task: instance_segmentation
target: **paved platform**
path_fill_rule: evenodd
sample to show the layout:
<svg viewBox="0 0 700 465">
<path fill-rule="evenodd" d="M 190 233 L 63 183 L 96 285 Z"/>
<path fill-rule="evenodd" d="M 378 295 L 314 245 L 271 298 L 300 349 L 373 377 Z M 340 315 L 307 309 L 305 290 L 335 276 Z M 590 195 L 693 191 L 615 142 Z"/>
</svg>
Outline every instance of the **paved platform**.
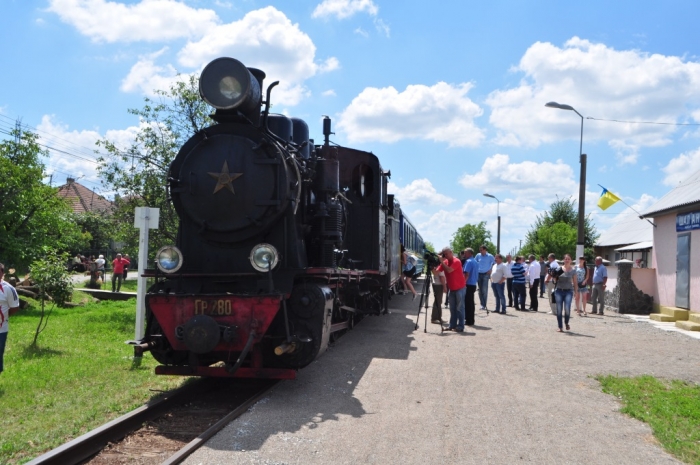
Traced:
<svg viewBox="0 0 700 465">
<path fill-rule="evenodd" d="M 477 311 L 476 325 L 463 333 L 440 333 L 440 327 L 428 322 L 426 334 L 422 317 L 419 330 L 413 331 L 417 304 L 408 296 L 394 296 L 389 315 L 367 318 L 318 360 L 300 372 L 297 380 L 284 382 L 185 461 L 189 464 L 434 464 L 508 464 L 519 463 L 556 464 L 681 464 L 657 445 L 649 427 L 620 413 L 618 400 L 602 392 L 594 376 L 602 373 L 629 376 L 644 374 L 700 382 L 700 342 L 675 332 L 661 331 L 648 324 L 614 314 L 571 318 L 571 333 L 557 333 L 554 315 L 512 311 L 507 316 Z M 545 311 L 546 302 L 543 298 L 539 306 Z"/>
</svg>

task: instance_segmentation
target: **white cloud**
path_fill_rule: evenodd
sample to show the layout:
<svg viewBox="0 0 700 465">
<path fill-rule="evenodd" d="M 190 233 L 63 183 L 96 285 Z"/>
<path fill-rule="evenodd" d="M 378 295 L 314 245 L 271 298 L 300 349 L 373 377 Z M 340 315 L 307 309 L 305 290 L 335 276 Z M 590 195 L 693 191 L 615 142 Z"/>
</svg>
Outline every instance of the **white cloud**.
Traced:
<svg viewBox="0 0 700 465">
<path fill-rule="evenodd" d="M 322 96 L 327 97 L 332 97 L 336 96 L 336 92 L 332 89 L 328 89 L 328 90 L 322 92 Z"/>
<path fill-rule="evenodd" d="M 388 24 L 380 18 L 375 18 L 374 23 L 376 30 L 387 37 L 390 37 L 390 28 Z"/>
<path fill-rule="evenodd" d="M 520 85 L 514 88 L 492 92 L 486 102 L 493 109 L 489 120 L 499 131 L 496 142 L 506 145 L 533 146 L 566 138 L 578 140 L 580 136 L 580 122 L 576 113 L 544 107 L 545 102 L 554 101 L 571 105 L 584 115 L 597 118 L 630 121 L 672 122 L 688 118 L 700 103 L 700 63 L 687 61 L 679 57 L 645 53 L 637 50 L 618 50 L 575 37 L 561 48 L 549 43 L 537 42 L 527 50 L 514 70 L 524 75 Z M 593 140 L 606 140 L 617 150 L 620 164 L 636 163 L 638 147 L 666 145 L 671 142 L 670 136 L 679 128 L 673 126 L 608 122 L 604 121 L 585 120 L 583 143 Z"/>
<path fill-rule="evenodd" d="M 698 149 L 684 153 L 675 158 L 671 159 L 667 165 L 661 170 L 666 174 L 663 180 L 663 184 L 669 186 L 674 187 L 687 178 L 692 174 L 700 169 L 700 147 Z"/>
<path fill-rule="evenodd" d="M 70 130 L 68 126 L 57 121 L 54 115 L 44 115 L 40 124 L 36 127 L 41 143 L 49 147 L 50 159 L 49 172 L 60 171 L 55 177 L 54 182 L 63 183 L 62 176 L 69 175 L 78 178 L 82 178 L 92 183 L 89 187 L 94 189 L 99 183 L 96 160 L 104 150 L 94 144 L 101 139 L 106 139 L 114 143 L 119 149 L 126 150 L 134 141 L 140 127 L 132 126 L 122 130 L 107 130 L 103 137 L 97 130 Z"/>
<path fill-rule="evenodd" d="M 451 146 L 478 146 L 484 138 L 484 131 L 475 125 L 474 119 L 482 114 L 482 109 L 466 96 L 473 84 L 463 83 L 456 86 L 439 81 L 435 86 L 409 85 L 404 92 L 398 92 L 394 87 L 380 88 L 365 88 L 340 115 L 338 127 L 344 131 L 350 142 L 372 141 L 395 142 L 404 139 L 421 139 L 447 143 Z"/>
<path fill-rule="evenodd" d="M 577 183 L 574 178 L 574 173 L 572 167 L 559 160 L 555 163 L 545 162 L 524 161 L 520 163 L 511 163 L 509 155 L 501 154 L 495 154 L 485 160 L 479 172 L 472 174 L 466 173 L 459 181 L 465 188 L 483 190 L 492 194 L 507 191 L 517 199 L 528 199 L 533 200 L 552 197 L 556 194 L 561 197 L 567 197 L 577 192 Z M 541 183 L 542 179 L 552 182 Z"/>
<path fill-rule="evenodd" d="M 372 0 L 323 0 L 314 10 L 312 14 L 312 18 L 327 18 L 333 16 L 339 19 L 347 18 L 361 12 L 365 12 L 372 16 L 376 16 L 378 12 L 378 8 Z"/>
<path fill-rule="evenodd" d="M 165 41 L 183 37 L 194 37 L 201 36 L 219 23 L 219 18 L 213 10 L 191 8 L 182 2 L 171 0 L 145 0 L 132 4 L 126 4 L 101 0 L 50 0 L 48 10 L 57 14 L 62 21 L 73 26 L 82 34 L 97 42 Z"/>
<path fill-rule="evenodd" d="M 228 24 L 212 27 L 200 40 L 188 42 L 178 55 L 178 64 L 190 68 L 201 68 L 212 59 L 222 56 L 234 56 L 247 66 L 259 68 L 267 73 L 267 82 L 279 80 L 280 84 L 273 93 L 273 103 L 285 105 L 294 105 L 310 93 L 303 84 L 304 80 L 308 79 L 319 73 L 328 72 L 339 68 L 339 63 L 336 57 L 330 57 L 320 64 L 315 61 L 316 47 L 308 35 L 301 31 L 298 24 L 294 24 L 280 11 L 271 6 L 247 13 L 242 19 Z"/>
<path fill-rule="evenodd" d="M 492 233 L 492 241 L 495 245 L 497 241 L 497 212 L 501 214 L 501 252 L 505 253 L 518 244 L 518 239 L 524 238 L 527 231 L 535 220 L 540 211 L 530 205 L 524 205 L 518 198 L 512 199 L 506 196 L 501 202 L 499 210 L 496 201 L 469 200 L 453 209 L 444 208 L 437 211 L 428 211 L 423 209 L 409 210 L 409 216 L 425 240 L 430 241 L 437 249 L 449 244 L 455 231 L 466 224 L 477 224 L 482 221 L 486 222 L 486 229 Z"/>
<path fill-rule="evenodd" d="M 165 48 L 157 52 L 141 57 L 137 63 L 133 65 L 128 74 L 121 82 L 120 90 L 124 92 L 140 92 L 149 96 L 153 96 L 155 90 L 168 90 L 173 83 L 178 80 L 177 71 L 173 66 L 168 64 L 161 66 L 155 63 L 156 59 L 168 49 Z"/>
<path fill-rule="evenodd" d="M 359 27 L 354 30 L 354 33 L 358 34 L 366 38 L 369 37 L 369 33 L 360 27 Z"/>
<path fill-rule="evenodd" d="M 422 178 L 413 181 L 404 187 L 400 187 L 393 182 L 389 182 L 388 187 L 388 191 L 396 195 L 402 205 L 418 203 L 423 204 L 446 206 L 454 202 L 454 199 L 439 193 L 428 179 Z"/>
</svg>

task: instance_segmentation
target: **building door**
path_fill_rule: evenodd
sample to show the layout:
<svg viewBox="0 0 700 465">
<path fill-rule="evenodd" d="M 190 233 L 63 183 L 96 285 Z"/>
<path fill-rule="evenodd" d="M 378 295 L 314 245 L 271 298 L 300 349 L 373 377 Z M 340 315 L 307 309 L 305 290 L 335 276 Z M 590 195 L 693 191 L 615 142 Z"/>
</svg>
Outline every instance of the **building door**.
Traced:
<svg viewBox="0 0 700 465">
<path fill-rule="evenodd" d="M 689 309 L 689 295 L 690 273 L 690 234 L 684 234 L 677 237 L 677 252 L 676 289 L 675 306 L 680 308 Z"/>
</svg>

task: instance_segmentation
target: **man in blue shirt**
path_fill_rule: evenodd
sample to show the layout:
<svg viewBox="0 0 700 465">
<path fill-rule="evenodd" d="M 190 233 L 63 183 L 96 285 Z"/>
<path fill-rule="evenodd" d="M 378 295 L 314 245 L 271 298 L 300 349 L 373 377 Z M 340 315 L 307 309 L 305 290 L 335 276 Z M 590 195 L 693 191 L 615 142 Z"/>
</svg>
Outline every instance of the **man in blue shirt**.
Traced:
<svg viewBox="0 0 700 465">
<path fill-rule="evenodd" d="M 478 265 L 478 278 L 479 298 L 481 306 L 480 310 L 485 310 L 487 303 L 489 284 L 489 280 L 492 268 L 495 261 L 494 257 L 487 250 L 486 246 L 483 245 L 479 247 L 480 253 L 475 258 Z"/>
<path fill-rule="evenodd" d="M 475 252 L 470 248 L 465 249 L 465 262 L 463 268 L 463 270 L 466 282 L 465 307 L 465 324 L 472 327 L 475 323 L 475 307 L 474 294 L 477 288 L 478 276 L 478 265 L 473 256 Z"/>
<path fill-rule="evenodd" d="M 593 286 L 591 299 L 592 301 L 592 314 L 597 314 L 604 315 L 604 308 L 605 290 L 608 277 L 607 273 L 607 269 L 602 262 L 602 257 L 599 256 L 595 258 L 595 264 L 593 278 L 592 282 Z M 597 311 L 597 303 L 600 303 L 600 312 Z"/>
</svg>

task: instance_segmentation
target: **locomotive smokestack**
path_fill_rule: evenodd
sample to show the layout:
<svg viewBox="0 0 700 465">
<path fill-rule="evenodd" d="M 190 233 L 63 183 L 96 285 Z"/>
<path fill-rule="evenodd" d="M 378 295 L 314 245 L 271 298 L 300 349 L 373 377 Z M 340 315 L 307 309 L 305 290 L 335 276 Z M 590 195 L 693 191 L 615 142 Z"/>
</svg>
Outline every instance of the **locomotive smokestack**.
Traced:
<svg viewBox="0 0 700 465">
<path fill-rule="evenodd" d="M 325 145 L 329 145 L 329 137 L 331 134 L 335 134 L 331 131 L 331 119 L 327 116 L 324 115 L 323 124 L 324 143 Z"/>
</svg>

